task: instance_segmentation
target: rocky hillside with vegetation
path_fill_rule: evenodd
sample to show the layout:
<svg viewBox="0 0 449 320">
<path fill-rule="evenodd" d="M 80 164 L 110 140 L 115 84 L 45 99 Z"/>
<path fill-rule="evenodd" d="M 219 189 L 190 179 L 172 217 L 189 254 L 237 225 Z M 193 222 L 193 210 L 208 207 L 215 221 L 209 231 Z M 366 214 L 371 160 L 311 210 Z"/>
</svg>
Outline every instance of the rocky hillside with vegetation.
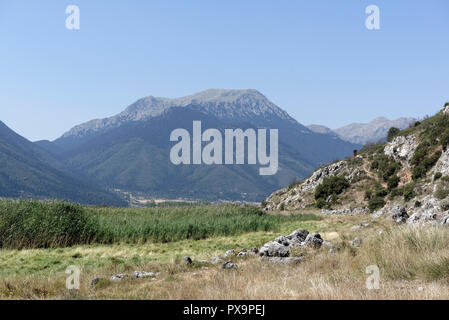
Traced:
<svg viewBox="0 0 449 320">
<path fill-rule="evenodd" d="M 294 182 L 288 187 L 272 194 L 262 205 L 267 211 L 280 210 L 298 210 L 315 207 L 320 208 L 324 214 L 343 214 L 372 213 L 376 217 L 383 215 L 391 215 L 399 222 L 411 224 L 431 223 L 436 224 L 449 224 L 449 103 L 446 103 L 443 109 L 435 116 L 419 121 L 402 131 L 393 127 L 389 131 L 387 143 L 367 145 L 354 156 L 319 168 L 310 177 L 299 183 Z"/>
</svg>

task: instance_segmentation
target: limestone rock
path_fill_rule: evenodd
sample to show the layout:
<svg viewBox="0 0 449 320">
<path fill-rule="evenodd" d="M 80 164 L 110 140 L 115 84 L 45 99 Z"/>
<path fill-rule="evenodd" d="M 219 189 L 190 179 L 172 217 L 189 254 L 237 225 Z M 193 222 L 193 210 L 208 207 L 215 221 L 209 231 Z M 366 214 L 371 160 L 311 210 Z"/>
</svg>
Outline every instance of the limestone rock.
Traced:
<svg viewBox="0 0 449 320">
<path fill-rule="evenodd" d="M 393 157 L 397 162 L 404 162 L 409 163 L 415 152 L 419 144 L 419 141 L 416 135 L 411 135 L 406 137 L 402 136 L 395 137 L 392 142 L 388 143 L 384 150 L 385 155 Z"/>
<path fill-rule="evenodd" d="M 401 208 L 396 210 L 392 216 L 393 221 L 397 224 L 401 224 L 406 223 L 406 222 L 409 217 L 409 216 L 406 209 L 403 207 Z"/>
<path fill-rule="evenodd" d="M 110 280 L 115 282 L 119 282 L 129 277 L 129 275 L 127 274 L 118 274 L 116 275 L 112 275 L 110 279 Z"/>
<path fill-rule="evenodd" d="M 237 269 L 238 267 L 237 265 L 230 260 L 223 262 L 220 268 L 223 269 Z"/>
<path fill-rule="evenodd" d="M 191 265 L 193 262 L 193 260 L 189 257 L 188 256 L 184 257 L 181 261 L 181 264 L 187 265 Z"/>
</svg>

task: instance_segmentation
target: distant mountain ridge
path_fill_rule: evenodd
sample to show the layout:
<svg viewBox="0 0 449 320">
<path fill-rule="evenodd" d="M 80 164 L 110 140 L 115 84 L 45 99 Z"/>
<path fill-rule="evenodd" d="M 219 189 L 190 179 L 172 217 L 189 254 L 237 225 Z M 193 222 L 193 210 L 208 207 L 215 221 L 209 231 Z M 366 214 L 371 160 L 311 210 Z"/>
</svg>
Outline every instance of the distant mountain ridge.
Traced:
<svg viewBox="0 0 449 320">
<path fill-rule="evenodd" d="M 309 125 L 308 128 L 313 131 L 318 133 L 335 134 L 343 140 L 354 143 L 364 145 L 368 143 L 375 143 L 381 141 L 385 141 L 387 136 L 388 130 L 392 127 L 396 127 L 402 130 L 405 129 L 418 120 L 411 118 L 399 118 L 394 120 L 390 120 L 385 117 L 379 117 L 368 123 L 353 123 L 343 127 L 333 130 L 325 126 L 319 125 Z"/>
<path fill-rule="evenodd" d="M 195 106 L 194 109 L 207 114 L 213 115 L 222 120 L 251 119 L 257 117 L 266 117 L 275 116 L 293 122 L 297 122 L 292 118 L 283 110 L 272 103 L 258 91 L 253 89 L 241 90 L 210 89 L 188 96 L 174 99 L 150 96 L 140 99 L 126 108 L 123 112 L 109 118 L 92 120 L 83 124 L 76 126 L 62 136 L 61 138 L 66 138 L 74 136 L 78 137 L 82 137 L 91 133 L 100 132 L 115 128 L 127 123 L 147 120 L 161 115 L 171 108 L 176 107 L 182 107 Z"/>
<path fill-rule="evenodd" d="M 60 199 L 69 200 L 91 205 L 96 204 L 101 204 L 119 206 L 125 206 L 126 202 L 121 200 L 115 195 L 104 190 L 90 183 L 79 177 L 77 178 L 68 171 L 64 163 L 40 147 L 17 134 L 0 121 L 0 197 L 13 198 Z"/>
<path fill-rule="evenodd" d="M 235 90 L 212 89 L 177 99 L 148 97 L 140 99 L 115 116 L 90 121 L 74 127 L 52 143 L 38 142 L 43 147 L 65 161 L 74 172 L 82 172 L 109 189 L 118 189 L 129 192 L 137 192 L 159 197 L 180 198 L 193 198 L 207 200 L 240 200 L 259 201 L 278 187 L 287 185 L 294 179 L 301 179 L 308 175 L 318 166 L 338 158 L 344 158 L 361 145 L 345 142 L 335 135 L 317 134 L 298 122 L 256 90 Z M 263 178 L 259 176 L 255 166 L 226 165 L 210 166 L 175 166 L 169 162 L 169 149 L 174 144 L 169 141 L 170 131 L 179 128 L 184 128 L 190 131 L 194 120 L 201 120 L 205 128 L 215 128 L 221 131 L 228 128 L 262 128 L 279 130 L 279 170 L 277 175 Z"/>
</svg>

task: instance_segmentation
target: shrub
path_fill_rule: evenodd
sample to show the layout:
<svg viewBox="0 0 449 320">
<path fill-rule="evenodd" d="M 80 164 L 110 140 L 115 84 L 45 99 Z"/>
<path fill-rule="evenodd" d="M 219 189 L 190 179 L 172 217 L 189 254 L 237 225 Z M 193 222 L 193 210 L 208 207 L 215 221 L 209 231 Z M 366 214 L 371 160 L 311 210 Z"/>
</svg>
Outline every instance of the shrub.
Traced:
<svg viewBox="0 0 449 320">
<path fill-rule="evenodd" d="M 420 165 L 418 166 L 417 166 L 413 169 L 412 178 L 415 181 L 420 179 L 426 176 L 427 171 L 424 165 Z"/>
<path fill-rule="evenodd" d="M 403 188 L 396 188 L 392 190 L 391 190 L 389 198 L 391 199 L 395 199 L 394 198 L 399 196 L 403 196 Z"/>
<path fill-rule="evenodd" d="M 441 140 L 441 143 L 444 151 L 448 150 L 447 149 L 448 144 L 449 146 L 449 128 L 447 128 L 443 133 L 440 140 Z"/>
<path fill-rule="evenodd" d="M 379 197 L 376 196 L 370 200 L 368 205 L 369 209 L 373 212 L 385 206 L 386 203 L 383 198 Z"/>
<path fill-rule="evenodd" d="M 349 187 L 350 187 L 350 183 L 343 177 L 339 176 L 335 176 L 324 180 L 322 184 L 317 187 L 315 191 L 315 199 L 317 200 L 321 199 L 326 200 L 329 196 L 336 195 L 343 193 L 343 191 Z"/>
<path fill-rule="evenodd" d="M 295 177 L 290 183 L 288 187 L 288 190 L 290 190 L 294 188 L 300 183 L 299 180 L 298 181 Z"/>
<path fill-rule="evenodd" d="M 266 200 L 262 200 L 261 205 L 262 208 L 265 208 L 267 205 L 267 201 Z"/>
<path fill-rule="evenodd" d="M 443 177 L 439 182 L 437 185 L 437 187 L 435 193 L 435 197 L 441 200 L 447 198 L 449 195 L 449 181 L 448 177 Z"/>
<path fill-rule="evenodd" d="M 375 196 L 381 198 L 383 198 L 388 195 L 388 191 L 384 188 L 380 186 L 378 186 L 376 190 Z"/>
<path fill-rule="evenodd" d="M 317 200 L 316 203 L 316 207 L 320 209 L 321 209 L 327 206 L 327 204 L 325 200 L 321 198 Z"/>
<path fill-rule="evenodd" d="M 393 176 L 400 170 L 401 166 L 400 164 L 396 162 L 393 158 L 389 157 L 384 154 L 378 154 L 371 164 L 371 169 L 377 171 L 379 175 L 384 181 L 388 181 L 388 179 L 392 176 Z"/>
<path fill-rule="evenodd" d="M 429 148 L 428 144 L 422 143 L 417 148 L 410 162 L 412 166 L 417 166 L 421 164 L 429 152 Z"/>
<path fill-rule="evenodd" d="M 372 198 L 373 195 L 373 191 L 371 190 L 366 190 L 365 193 L 364 198 L 367 202 L 368 201 Z"/>
<path fill-rule="evenodd" d="M 390 178 L 389 177 L 388 184 L 388 190 L 390 190 L 390 191 L 398 187 L 400 180 L 400 178 L 396 175 L 395 175 Z"/>
<path fill-rule="evenodd" d="M 420 208 L 422 205 L 423 204 L 419 201 L 416 201 L 415 204 L 415 208 Z"/>
<path fill-rule="evenodd" d="M 438 180 L 439 179 L 442 177 L 442 173 L 440 172 L 436 172 L 434 176 L 434 181 Z"/>
<path fill-rule="evenodd" d="M 414 191 L 415 185 L 414 183 L 410 183 L 406 185 L 405 184 L 403 193 L 404 199 L 407 202 L 414 198 L 416 195 Z"/>
<path fill-rule="evenodd" d="M 387 137 L 387 141 L 389 142 L 393 141 L 394 138 L 400 133 L 400 129 L 395 127 L 391 127 L 388 132 Z"/>
</svg>

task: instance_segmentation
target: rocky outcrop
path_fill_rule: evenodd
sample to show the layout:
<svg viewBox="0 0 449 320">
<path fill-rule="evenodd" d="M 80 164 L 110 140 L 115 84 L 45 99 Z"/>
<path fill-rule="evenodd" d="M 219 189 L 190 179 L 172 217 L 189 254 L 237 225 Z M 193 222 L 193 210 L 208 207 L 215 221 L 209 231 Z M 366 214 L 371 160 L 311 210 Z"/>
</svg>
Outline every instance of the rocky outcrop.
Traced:
<svg viewBox="0 0 449 320">
<path fill-rule="evenodd" d="M 440 201 L 431 195 L 416 199 L 423 204 L 418 208 L 411 206 L 406 208 L 392 203 L 377 211 L 373 215 L 374 218 L 378 218 L 382 216 L 390 216 L 394 223 L 398 224 L 417 225 L 448 225 L 445 223 L 445 219 L 449 214 L 449 210 L 444 210 L 441 206 Z"/>
<path fill-rule="evenodd" d="M 443 114 L 449 114 L 449 103 L 446 103 L 442 110 Z"/>
<path fill-rule="evenodd" d="M 449 147 L 442 155 L 432 170 L 433 173 L 439 172 L 444 176 L 449 176 Z"/>
<path fill-rule="evenodd" d="M 399 136 L 393 139 L 393 141 L 389 143 L 385 146 L 384 151 L 385 155 L 392 157 L 398 162 L 406 163 L 408 164 L 412 158 L 419 144 L 418 139 L 416 135 L 411 135 L 406 137 L 403 136 Z"/>
<path fill-rule="evenodd" d="M 265 244 L 259 251 L 261 257 L 261 261 L 266 261 L 286 264 L 297 263 L 303 260 L 302 256 L 293 256 L 296 252 L 298 248 L 308 248 L 319 249 L 325 242 L 318 233 L 311 234 L 306 229 L 298 229 L 286 236 L 281 236 Z"/>
<path fill-rule="evenodd" d="M 272 194 L 267 200 L 267 204 L 264 209 L 268 211 L 273 210 L 278 210 L 284 207 L 292 210 L 303 209 L 314 204 L 313 194 L 316 188 L 323 183 L 324 180 L 334 176 L 344 176 L 351 184 L 357 181 L 366 174 L 364 170 L 356 166 L 352 166 L 346 161 L 339 161 L 318 169 L 308 178 L 293 188 L 280 190 Z"/>
</svg>

